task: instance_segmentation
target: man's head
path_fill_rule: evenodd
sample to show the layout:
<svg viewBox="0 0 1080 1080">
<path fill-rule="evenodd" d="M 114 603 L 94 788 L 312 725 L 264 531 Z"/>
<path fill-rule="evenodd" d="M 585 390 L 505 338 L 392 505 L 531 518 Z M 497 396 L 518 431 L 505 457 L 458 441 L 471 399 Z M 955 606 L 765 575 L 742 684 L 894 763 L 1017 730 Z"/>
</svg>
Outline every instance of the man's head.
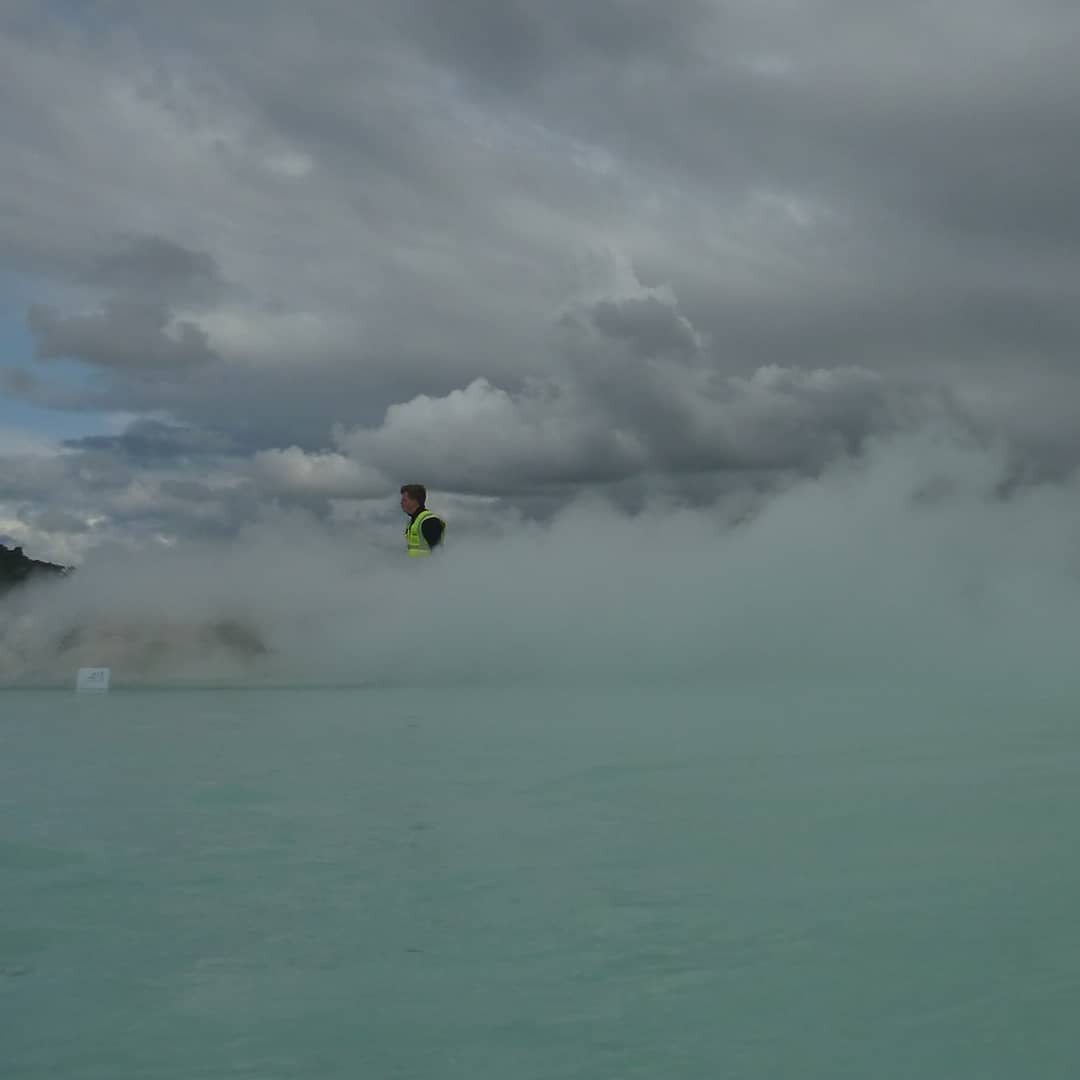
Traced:
<svg viewBox="0 0 1080 1080">
<path fill-rule="evenodd" d="M 400 489 L 400 504 L 403 511 L 407 514 L 411 515 L 424 508 L 426 501 L 426 488 L 421 484 L 405 484 Z"/>
</svg>

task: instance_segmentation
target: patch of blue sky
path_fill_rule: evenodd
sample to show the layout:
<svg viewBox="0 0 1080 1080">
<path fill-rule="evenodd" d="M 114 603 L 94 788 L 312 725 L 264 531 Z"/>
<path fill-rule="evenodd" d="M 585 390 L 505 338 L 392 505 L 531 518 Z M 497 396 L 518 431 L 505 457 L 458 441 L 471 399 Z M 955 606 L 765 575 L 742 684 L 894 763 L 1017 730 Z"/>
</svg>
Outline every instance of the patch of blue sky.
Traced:
<svg viewBox="0 0 1080 1080">
<path fill-rule="evenodd" d="M 94 374 L 86 365 L 70 360 L 51 360 L 44 366 L 35 361 L 33 338 L 27 325 L 26 312 L 34 297 L 33 285 L 25 279 L 0 274 L 0 374 L 23 370 L 39 376 L 62 388 L 75 391 L 89 386 Z M 114 429 L 108 412 L 51 408 L 25 401 L 0 389 L 0 432 L 17 432 L 50 440 L 56 440 L 105 433 Z"/>
</svg>

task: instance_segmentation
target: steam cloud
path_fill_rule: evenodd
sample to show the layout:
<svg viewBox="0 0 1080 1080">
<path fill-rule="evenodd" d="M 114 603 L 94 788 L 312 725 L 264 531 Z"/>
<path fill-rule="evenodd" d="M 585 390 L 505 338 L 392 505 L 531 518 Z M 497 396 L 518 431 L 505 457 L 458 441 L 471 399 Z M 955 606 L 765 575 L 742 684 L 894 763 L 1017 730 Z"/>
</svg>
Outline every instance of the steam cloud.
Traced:
<svg viewBox="0 0 1080 1080">
<path fill-rule="evenodd" d="M 1007 457 L 943 431 L 873 441 L 865 454 L 842 459 L 817 478 L 796 480 L 753 503 L 721 499 L 709 507 L 685 507 L 657 497 L 633 514 L 592 496 L 582 497 L 544 524 L 509 515 L 458 527 L 451 514 L 445 552 L 419 564 L 372 532 L 357 537 L 299 512 L 266 519 L 226 542 L 191 545 L 171 551 L 96 552 L 71 579 L 24 591 L 0 634 L 0 678 L 9 683 L 67 683 L 80 663 L 111 666 L 116 686 L 190 682 L 439 685 L 681 680 L 721 686 L 734 680 L 782 678 L 793 672 L 829 680 L 877 679 L 903 686 L 914 680 L 1005 680 L 1052 694 L 1075 688 L 1072 640 L 1080 608 L 1080 501 L 1077 481 L 1011 488 Z"/>
</svg>

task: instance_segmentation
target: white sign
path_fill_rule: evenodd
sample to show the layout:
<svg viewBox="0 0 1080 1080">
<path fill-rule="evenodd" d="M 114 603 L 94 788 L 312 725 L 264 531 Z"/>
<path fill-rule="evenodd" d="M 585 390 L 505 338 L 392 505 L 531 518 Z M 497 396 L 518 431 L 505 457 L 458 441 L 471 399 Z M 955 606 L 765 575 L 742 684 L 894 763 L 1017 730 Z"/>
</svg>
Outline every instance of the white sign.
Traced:
<svg viewBox="0 0 1080 1080">
<path fill-rule="evenodd" d="M 80 668 L 77 673 L 76 686 L 77 691 L 95 690 L 100 691 L 108 690 L 110 679 L 110 668 Z"/>
</svg>

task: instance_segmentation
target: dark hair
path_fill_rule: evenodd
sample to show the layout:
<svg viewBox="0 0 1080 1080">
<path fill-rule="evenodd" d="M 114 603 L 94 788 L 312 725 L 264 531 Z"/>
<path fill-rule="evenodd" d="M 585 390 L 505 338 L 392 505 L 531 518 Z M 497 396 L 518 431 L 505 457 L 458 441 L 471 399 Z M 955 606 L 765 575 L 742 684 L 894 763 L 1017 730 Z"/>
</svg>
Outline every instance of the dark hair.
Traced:
<svg viewBox="0 0 1080 1080">
<path fill-rule="evenodd" d="M 421 507 L 425 507 L 427 491 L 424 485 L 420 484 L 406 484 L 401 486 L 400 493 L 407 495 Z"/>
</svg>

